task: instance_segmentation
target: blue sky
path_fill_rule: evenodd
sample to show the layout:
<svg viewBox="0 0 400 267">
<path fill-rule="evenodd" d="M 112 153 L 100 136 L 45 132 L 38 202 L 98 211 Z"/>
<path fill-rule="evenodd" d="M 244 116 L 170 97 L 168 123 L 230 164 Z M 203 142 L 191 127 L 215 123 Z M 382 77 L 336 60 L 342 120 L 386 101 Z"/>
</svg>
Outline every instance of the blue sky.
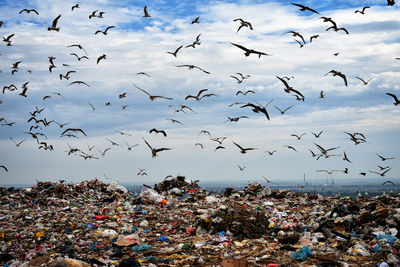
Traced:
<svg viewBox="0 0 400 267">
<path fill-rule="evenodd" d="M 11 46 L 0 43 L 0 86 L 15 85 L 18 89 L 0 94 L 0 116 L 8 122 L 16 122 L 11 126 L 0 126 L 0 164 L 8 167 L 8 172 L 0 169 L 1 183 L 29 183 L 35 180 L 56 180 L 79 181 L 83 179 L 110 177 L 121 182 L 158 181 L 168 175 L 180 174 L 203 181 L 260 180 L 264 176 L 276 182 L 287 180 L 302 181 L 303 173 L 310 179 L 325 181 L 326 177 L 371 179 L 381 177 L 369 171 L 380 171 L 377 165 L 393 167 L 382 179 L 400 177 L 399 154 L 400 106 L 394 106 L 392 98 L 384 93 L 393 93 L 400 97 L 400 60 L 394 59 L 400 56 L 400 21 L 398 4 L 390 7 L 383 1 L 298 1 L 321 13 L 303 12 L 289 2 L 275 1 L 119 1 L 106 0 L 93 2 L 37 1 L 7 1 L 0 7 L 1 21 L 0 36 L 14 35 Z M 35 118 L 69 124 L 61 128 L 54 123 L 31 132 L 46 134 L 40 140 L 54 147 L 53 151 L 38 149 L 39 145 L 27 132 L 34 123 L 28 121 L 36 107 L 46 109 Z M 267 110 L 271 118 L 268 122 L 264 116 L 240 105 L 228 106 L 235 102 L 268 104 Z M 275 76 L 295 76 L 287 83 L 305 96 L 304 102 L 284 92 L 284 86 Z M 318 151 L 315 142 L 325 148 L 340 147 L 330 153 L 337 155 L 316 161 L 308 150 Z M 255 55 L 244 57 L 244 52 L 229 43 L 234 43 L 273 55 L 259 58 Z M 320 16 L 331 17 L 339 27 L 345 27 L 350 33 L 326 31 L 330 24 L 324 23 Z M 204 88 L 216 96 L 197 101 L 184 98 Z M 87 136 L 67 137 L 59 136 L 67 127 L 83 129 Z M 355 145 L 344 132 L 362 132 L 366 138 L 366 143 Z M 227 137 L 222 144 L 226 149 L 214 151 L 218 144 L 199 132 L 207 129 L 213 137 Z M 147 95 L 135 88 L 134 84 L 153 94 L 174 98 L 151 101 Z M 173 149 L 161 152 L 154 159 L 143 138 L 156 148 L 165 147 Z M 288 31 L 298 31 L 307 41 L 302 49 Z M 47 31 L 53 19 L 60 14 L 59 32 Z M 251 22 L 254 30 L 244 27 L 236 34 L 239 24 L 236 17 Z M 84 52 L 71 44 L 81 44 L 90 58 L 78 61 L 71 53 L 83 56 Z M 341 71 L 347 77 L 348 87 L 339 76 L 324 75 L 331 70 Z M 239 84 L 231 76 L 238 72 L 252 76 Z M 242 155 L 233 142 L 257 149 Z M 181 64 L 193 64 L 211 72 L 206 74 L 197 69 L 177 68 Z M 24 82 L 29 82 L 26 98 L 18 95 Z M 95 10 L 104 11 L 104 18 L 87 18 Z M 148 133 L 153 128 L 166 131 L 168 137 Z M 24 8 L 36 8 L 40 15 L 18 12 Z M 345 170 L 350 173 L 335 172 L 329 176 L 316 170 Z M 201 44 L 193 48 L 185 48 L 200 35 Z M 49 73 L 49 56 L 55 56 L 55 68 Z M 74 70 L 69 80 L 60 80 L 59 75 Z M 21 61 L 18 72 L 11 74 L 13 62 Z M 370 5 L 364 15 L 353 12 L 365 5 Z M 67 85 L 76 80 L 84 81 L 91 86 Z M 226 122 L 228 117 L 247 116 L 237 122 Z M 238 90 L 253 90 L 256 94 L 236 95 Z M 148 177 L 137 176 L 139 168 L 147 169 Z M 143 18 L 143 10 L 146 4 L 152 18 Z M 93 33 L 112 25 L 107 35 Z M 382 162 L 376 154 L 396 158 Z M 293 105 L 283 116 L 274 106 L 283 109 Z M 177 111 L 180 105 L 186 105 L 194 110 Z M 182 45 L 176 57 L 167 54 Z M 68 156 L 69 146 L 81 150 Z M 96 64 L 96 59 L 104 53 L 108 57 Z M 83 159 L 83 152 L 99 159 Z M 18 148 L 9 137 L 17 141 L 25 140 Z M 300 141 L 291 135 L 306 133 Z M 371 81 L 365 86 L 356 76 Z M 73 3 L 79 3 L 80 8 L 70 11 Z M 352 163 L 342 160 L 345 151 Z M 309 38 L 313 35 L 321 36 L 310 43 Z M 192 20 L 199 16 L 199 24 L 191 24 Z M 128 151 L 126 143 L 137 146 Z M 144 71 L 152 77 L 136 75 Z M 269 157 L 266 150 L 278 152 Z M 182 124 L 172 123 L 169 119 L 179 120 Z M 104 157 L 99 153 L 110 147 Z M 326 98 L 318 98 L 322 89 Z M 320 139 L 311 134 L 321 132 Z M 121 145 L 112 146 L 108 139 Z M 236 165 L 247 167 L 241 172 Z M 127 93 L 125 98 L 118 98 L 121 93 Z M 284 146 L 294 146 L 296 152 Z M 93 111 L 88 102 L 96 107 Z M 130 134 L 121 135 L 118 131 Z"/>
</svg>

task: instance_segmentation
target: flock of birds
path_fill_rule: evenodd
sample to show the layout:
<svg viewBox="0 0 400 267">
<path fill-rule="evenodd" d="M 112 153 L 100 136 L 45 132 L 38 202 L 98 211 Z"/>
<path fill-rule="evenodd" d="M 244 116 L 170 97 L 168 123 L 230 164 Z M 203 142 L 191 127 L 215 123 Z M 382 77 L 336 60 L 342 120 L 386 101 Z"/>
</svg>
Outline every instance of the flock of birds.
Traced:
<svg viewBox="0 0 400 267">
<path fill-rule="evenodd" d="M 39 116 L 47 107 L 36 107 L 30 113 L 27 121 L 29 129 L 23 132 L 35 140 L 39 149 L 50 151 L 54 150 L 53 145 L 48 143 L 44 128 L 56 124 L 61 130 L 60 137 L 79 138 L 87 135 L 84 129 L 79 128 L 65 127 L 72 122 L 62 123 Z M 68 149 L 64 152 L 68 155 L 73 155 L 81 157 L 86 160 L 106 157 L 107 153 L 115 147 L 122 147 L 123 143 L 106 138 L 108 144 L 107 148 L 94 150 L 95 146 L 87 145 L 87 149 L 74 147 L 67 143 Z M 335 154 L 331 154 L 340 148 L 339 146 L 326 148 L 314 141 L 314 149 L 309 149 L 311 156 L 317 160 L 333 157 L 341 157 L 346 163 L 352 163 L 345 151 Z M 262 116 L 269 122 L 271 118 L 267 108 L 273 100 L 264 105 L 257 102 L 252 103 L 240 102 L 232 103 L 229 107 L 238 105 L 243 109 L 248 108 L 253 112 Z M 300 90 L 293 88 L 290 84 L 293 76 L 275 76 L 283 85 L 284 92 L 296 98 L 297 101 L 305 102 L 305 96 Z M 183 99 L 188 103 L 219 96 L 205 88 L 188 95 Z M 15 84 L 3 85 L 2 94 L 6 95 L 15 91 L 22 91 L 18 95 L 27 98 L 29 81 L 21 85 L 21 90 Z M 226 141 L 229 137 L 215 137 L 207 130 L 201 130 L 198 135 L 207 135 L 210 141 L 215 142 L 216 146 L 214 151 L 226 149 Z M 246 58 L 253 54 L 260 57 L 273 55 L 246 47 L 240 44 L 230 42 L 231 45 L 243 51 Z M 175 50 L 165 52 L 176 58 L 181 50 L 187 48 L 195 48 L 201 45 L 200 33 L 191 44 L 178 46 Z M 339 26 L 331 17 L 321 17 L 323 22 L 330 24 L 326 31 L 342 32 L 349 35 L 348 29 Z M 143 137 L 143 143 L 150 151 L 152 158 L 158 157 L 159 153 L 173 149 L 169 147 L 156 147 Z M 89 60 L 88 54 L 82 44 L 70 44 L 68 49 L 77 49 L 85 54 L 70 53 L 78 62 L 82 60 Z M 344 132 L 355 145 L 366 143 L 365 134 L 357 132 Z M 173 101 L 172 97 L 155 95 L 133 83 L 136 89 L 147 96 L 151 102 L 161 99 Z M 236 33 L 244 29 L 253 30 L 252 23 L 241 18 L 235 18 L 232 22 L 239 23 Z M 178 113 L 195 112 L 188 104 L 168 105 L 173 108 L 174 114 Z M 392 166 L 382 166 L 378 164 L 376 170 L 368 170 L 368 172 L 384 177 L 392 168 Z M 303 35 L 295 31 L 289 31 L 284 34 L 291 34 L 302 49 L 307 43 Z M 344 86 L 348 86 L 348 78 L 344 73 L 332 69 L 323 76 L 331 75 L 342 79 Z M 247 147 L 232 140 L 232 143 L 242 155 L 260 148 L 254 147 Z M 251 75 L 238 72 L 230 76 L 237 84 L 243 83 L 246 79 L 250 79 Z M 62 13 L 55 18 L 46 30 L 59 32 L 61 28 L 60 23 Z M 186 68 L 190 70 L 196 70 L 209 75 L 210 72 L 196 65 L 184 64 L 175 66 L 179 68 Z M 320 169 L 315 171 L 330 175 L 336 172 L 349 173 L 349 168 L 340 169 Z M 59 73 L 59 79 L 69 81 L 76 74 L 76 70 L 69 70 L 63 73 Z M 21 69 L 20 64 L 24 61 L 20 60 L 13 63 L 11 67 L 11 75 L 16 75 Z M 295 3 L 290 4 L 299 7 L 301 12 L 310 12 L 320 15 L 317 11 L 309 7 Z M 14 46 L 13 38 L 16 34 L 10 34 L 1 38 L 7 46 Z M 56 67 L 56 57 L 48 56 L 49 66 L 48 70 L 51 74 Z M 106 35 L 116 27 L 112 25 L 96 31 L 94 35 L 101 34 Z M 166 130 L 153 128 L 149 130 L 149 135 L 158 134 L 168 137 Z M 103 18 L 106 12 L 95 10 L 89 15 L 89 19 L 96 18 Z M 0 117 L 1 126 L 10 127 L 16 124 L 5 117 Z M 250 118 L 244 115 L 236 117 L 230 117 L 224 122 L 231 122 L 236 123 L 240 120 Z M 87 82 L 79 80 L 73 80 L 67 86 L 80 85 L 91 87 Z M 42 97 L 43 101 L 56 96 L 65 99 L 59 91 Z M 282 115 L 295 106 L 279 107 L 273 106 Z M 21 9 L 20 14 L 25 13 L 39 15 L 37 9 Z M 255 94 L 254 90 L 240 90 L 236 92 L 236 96 L 240 95 Z M 387 95 L 393 98 L 395 107 L 400 104 L 398 97 L 388 91 Z M 360 10 L 356 10 L 355 14 L 365 15 L 370 6 L 366 6 Z M 392 160 L 396 157 L 387 157 L 377 154 L 378 158 L 383 162 Z M 11 141 L 19 148 L 25 140 L 16 140 L 10 136 Z M 130 145 L 125 139 L 124 144 L 129 152 L 139 144 Z M 143 18 L 150 18 L 151 16 L 146 6 L 143 10 Z M 298 134 L 294 133 L 290 135 L 300 141 L 306 133 Z M 103 54 L 97 58 L 96 63 L 100 64 L 102 60 L 107 60 L 107 55 Z M 374 77 L 367 79 L 356 77 L 366 86 Z M 78 3 L 71 7 L 71 12 L 76 12 L 81 7 Z M 184 125 L 181 121 L 169 117 L 171 123 Z M 321 36 L 316 34 L 309 38 L 309 44 Z M 137 175 L 147 175 L 147 170 L 140 168 Z M 312 134 L 316 140 L 321 137 L 323 131 Z M 270 156 L 274 155 L 277 150 L 267 151 L 262 152 Z M 118 95 L 119 99 L 126 98 L 129 93 L 125 92 Z M 196 142 L 194 146 L 204 149 L 204 143 Z M 200 16 L 192 20 L 191 24 L 200 23 Z M 130 133 L 115 131 L 122 136 L 129 136 Z M 297 152 L 294 146 L 286 145 L 287 149 Z M 152 76 L 145 72 L 139 72 L 135 75 Z M 387 0 L 387 6 L 394 6 L 394 1 Z M 96 108 L 93 104 L 88 102 L 89 107 L 95 112 Z M 240 171 L 244 171 L 246 166 L 237 165 Z M 321 90 L 319 98 L 325 98 L 325 94 Z M 2 164 L 1 168 L 8 173 L 8 168 Z M 5 22 L 0 21 L 0 35 L 1 29 Z M 121 105 L 121 109 L 126 109 L 129 105 Z M 364 176 L 368 173 L 363 171 L 358 174 Z M 63 64 L 64 67 L 70 68 L 70 64 Z M 382 184 L 390 183 L 394 185 L 392 181 L 386 181 Z M 111 102 L 106 102 L 105 106 L 110 106 Z M 35 70 L 26 70 L 30 73 Z M 4 100 L 0 100 L 1 105 Z"/>
</svg>

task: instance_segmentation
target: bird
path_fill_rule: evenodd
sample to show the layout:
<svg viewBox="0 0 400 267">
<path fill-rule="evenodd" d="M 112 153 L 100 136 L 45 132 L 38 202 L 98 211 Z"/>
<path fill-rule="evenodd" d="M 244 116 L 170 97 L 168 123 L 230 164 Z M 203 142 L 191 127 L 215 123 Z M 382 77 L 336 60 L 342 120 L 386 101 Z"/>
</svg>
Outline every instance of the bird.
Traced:
<svg viewBox="0 0 400 267">
<path fill-rule="evenodd" d="M 104 18 L 103 15 L 104 14 L 107 12 L 102 11 L 98 13 L 100 14 L 96 17 L 100 18 Z"/>
<path fill-rule="evenodd" d="M 366 172 L 360 172 L 359 175 L 366 176 Z"/>
<path fill-rule="evenodd" d="M 384 157 L 378 154 L 375 154 L 383 161 L 395 159 L 395 157 Z"/>
<path fill-rule="evenodd" d="M 154 128 L 153 128 L 148 132 L 151 134 L 153 132 L 157 133 L 155 134 L 161 133 L 165 136 L 163 137 L 167 137 L 167 135 L 165 131 L 163 130 L 158 130 Z"/>
<path fill-rule="evenodd" d="M 135 74 L 138 75 L 142 75 L 146 76 L 151 77 L 150 75 L 144 72 L 139 72 Z"/>
<path fill-rule="evenodd" d="M 169 120 L 173 123 L 177 123 L 183 125 L 183 123 L 175 119 L 166 119 Z"/>
<path fill-rule="evenodd" d="M 244 148 L 238 144 L 233 141 L 231 142 L 236 145 L 240 150 L 240 153 L 245 154 L 246 154 L 248 150 L 254 150 L 258 148 Z"/>
<path fill-rule="evenodd" d="M 312 155 L 312 157 L 315 157 L 320 156 L 314 152 L 310 149 L 309 150 Z"/>
<path fill-rule="evenodd" d="M 20 14 L 24 12 L 28 13 L 29 14 L 31 12 L 36 13 L 36 15 L 39 15 L 38 11 L 34 9 L 25 9 L 27 8 L 23 9 L 18 13 Z"/>
<path fill-rule="evenodd" d="M 363 79 L 359 77 L 355 77 L 358 79 L 362 81 L 364 85 L 368 85 L 369 81 L 370 81 L 376 77 L 373 77 L 371 78 L 366 81 Z"/>
<path fill-rule="evenodd" d="M 197 143 L 193 146 L 199 146 L 203 149 L 204 149 L 203 145 L 201 143 Z"/>
<path fill-rule="evenodd" d="M 106 57 L 106 54 L 105 54 L 101 55 L 101 56 L 97 58 L 97 65 L 103 58 L 105 61 Z"/>
<path fill-rule="evenodd" d="M 328 156 L 328 151 L 334 150 L 339 148 L 341 147 L 335 147 L 326 149 L 319 145 L 315 143 L 313 144 L 319 149 L 322 154 L 326 156 L 327 154 Z"/>
<path fill-rule="evenodd" d="M 104 33 L 102 34 L 107 35 L 109 29 L 115 28 L 115 26 L 108 26 L 104 31 L 98 30 L 95 32 L 95 36 L 96 35 L 99 33 Z"/>
<path fill-rule="evenodd" d="M 71 53 L 69 54 L 75 56 L 78 60 L 79 61 L 84 58 L 85 59 L 90 59 L 85 55 L 81 57 L 80 57 L 75 53 Z"/>
<path fill-rule="evenodd" d="M 248 90 L 245 92 L 243 92 L 239 90 L 239 91 L 236 92 L 236 95 L 240 94 L 245 95 L 249 94 L 247 93 L 251 93 L 255 94 L 256 93 L 252 90 Z"/>
<path fill-rule="evenodd" d="M 324 75 L 324 77 L 329 74 L 332 73 L 333 76 L 337 76 L 341 77 L 344 81 L 346 87 L 348 85 L 346 75 L 340 72 L 335 70 L 332 70 L 330 71 Z"/>
<path fill-rule="evenodd" d="M 124 141 L 127 146 L 128 151 L 131 151 L 133 147 L 135 147 L 139 145 L 140 144 L 135 144 L 131 146 L 125 141 L 127 140 L 124 140 Z"/>
<path fill-rule="evenodd" d="M 78 47 L 79 49 L 84 51 L 86 55 L 88 55 L 86 51 L 82 45 L 78 44 L 73 44 L 66 47 Z"/>
<path fill-rule="evenodd" d="M 153 101 L 158 98 L 161 98 L 169 100 L 173 100 L 173 98 L 172 98 L 161 96 L 152 95 L 143 89 L 134 84 L 133 85 L 139 90 L 140 90 L 148 95 L 150 100 Z"/>
<path fill-rule="evenodd" d="M 348 158 L 346 152 L 344 152 L 343 155 L 343 160 L 348 162 L 351 163 L 352 163 Z"/>
<path fill-rule="evenodd" d="M 286 147 L 289 149 L 291 149 L 295 151 L 296 153 L 297 151 L 293 146 L 285 145 L 283 146 Z"/>
<path fill-rule="evenodd" d="M 214 141 L 220 144 L 220 146 L 227 137 L 221 137 L 211 138 L 210 136 L 210 140 L 213 141 Z"/>
<path fill-rule="evenodd" d="M 395 5 L 395 1 L 393 0 L 387 0 L 387 4 L 388 6 L 392 6 Z"/>
<path fill-rule="evenodd" d="M 295 106 L 293 105 L 286 108 L 287 109 L 282 110 L 278 107 L 274 106 L 281 114 L 282 115 L 284 115 L 286 111 Z"/>
<path fill-rule="evenodd" d="M 1 28 L 3 24 L 4 26 L 4 22 L 2 21 L 0 21 L 0 28 Z"/>
<path fill-rule="evenodd" d="M 105 139 L 110 142 L 112 146 L 120 146 L 120 144 L 111 140 L 107 138 Z"/>
<path fill-rule="evenodd" d="M 198 66 L 185 64 L 186 65 L 179 65 L 175 67 L 186 67 L 190 70 L 191 70 L 195 68 L 200 70 L 207 74 L 209 74 L 211 73 L 199 67 Z"/>
<path fill-rule="evenodd" d="M 304 99 L 304 95 L 299 91 L 290 86 L 289 86 L 288 82 L 284 79 L 278 76 L 276 76 L 285 86 L 284 91 L 287 93 L 293 92 L 294 93 L 303 99 Z"/>
<path fill-rule="evenodd" d="M 66 133 L 70 131 L 75 132 L 80 132 L 84 135 L 87 136 L 86 134 L 82 129 L 78 128 L 67 128 L 66 130 L 62 132 L 61 136 L 65 135 Z"/>
<path fill-rule="evenodd" d="M 205 130 L 202 130 L 199 132 L 199 136 L 201 134 L 208 134 L 210 139 L 211 139 L 211 135 L 209 131 Z"/>
<path fill-rule="evenodd" d="M 303 44 L 306 44 L 304 37 L 299 33 L 294 31 L 289 31 L 284 34 L 288 34 L 288 33 L 292 34 L 293 37 L 297 37 L 296 36 L 300 38 L 301 38 L 301 39 L 303 42 Z M 302 45 L 299 41 L 299 43 L 301 46 L 302 48 Z"/>
<path fill-rule="evenodd" d="M 151 17 L 151 16 L 148 11 L 147 8 L 147 6 L 144 6 L 144 13 L 143 17 Z"/>
<path fill-rule="evenodd" d="M 307 11 L 307 10 L 317 14 L 320 14 L 315 10 L 301 4 L 291 3 L 291 4 L 296 6 L 299 7 L 300 7 L 300 11 Z"/>
<path fill-rule="evenodd" d="M 104 156 L 105 158 L 105 153 L 111 149 L 111 147 L 110 147 L 106 148 L 106 149 L 102 151 L 98 150 L 103 158 Z"/>
<path fill-rule="evenodd" d="M 382 171 L 386 169 L 392 167 L 390 166 L 383 166 L 385 167 L 378 165 L 376 166 Z"/>
<path fill-rule="evenodd" d="M 242 20 L 244 19 L 238 18 L 233 20 L 234 22 L 239 21 L 240 21 L 240 26 L 238 28 L 236 33 L 240 32 L 238 31 L 243 27 L 247 27 L 251 30 L 253 30 L 253 28 L 250 22 L 246 21 Z"/>
<path fill-rule="evenodd" d="M 144 138 L 143 139 L 146 144 L 150 149 L 152 154 L 153 159 L 154 158 L 158 156 L 157 153 L 163 151 L 171 150 L 173 148 L 157 148 L 157 149 L 152 147 Z"/>
<path fill-rule="evenodd" d="M 381 184 L 384 185 L 387 183 L 389 183 L 393 185 L 394 187 L 395 185 L 392 181 L 388 180 L 387 180 Z"/>
<path fill-rule="evenodd" d="M 10 138 L 14 143 L 16 146 L 17 147 L 19 147 L 25 140 L 26 139 L 21 140 L 23 141 L 17 142 L 11 137 Z"/>
<path fill-rule="evenodd" d="M 165 52 L 172 55 L 175 57 L 177 57 L 177 54 L 179 50 L 184 46 L 183 45 L 179 46 L 174 52 Z"/>
<path fill-rule="evenodd" d="M 11 38 L 15 36 L 15 34 L 11 34 L 6 37 L 1 37 L 3 38 L 3 42 L 6 42 L 7 44 L 7 46 L 11 46 Z"/>
<path fill-rule="evenodd" d="M 241 170 L 239 171 L 243 171 L 246 167 L 247 166 L 242 167 L 239 165 L 236 166 Z"/>
<path fill-rule="evenodd" d="M 249 49 L 241 45 L 230 42 L 233 45 L 245 51 L 245 53 L 244 53 L 247 58 L 250 54 L 252 54 L 253 53 L 258 55 L 259 57 L 260 59 L 262 55 L 267 56 L 272 56 L 272 54 L 266 54 L 268 53 L 261 52 L 251 49 Z"/>
<path fill-rule="evenodd" d="M 298 140 L 302 140 L 300 139 L 305 135 L 307 134 L 305 133 L 301 134 L 300 136 L 296 134 L 291 134 L 291 136 L 293 136 L 297 138 Z"/>
<path fill-rule="evenodd" d="M 63 75 L 64 74 L 59 74 L 60 80 L 64 79 L 63 78 L 67 80 L 71 79 L 70 78 L 69 74 L 70 75 L 72 73 L 76 73 L 76 71 L 75 71 L 71 70 L 73 71 L 68 71 L 67 73 Z"/>
<path fill-rule="evenodd" d="M 325 98 L 325 95 L 323 90 L 321 90 L 320 93 L 319 98 Z"/>
<path fill-rule="evenodd" d="M 75 5 L 71 7 L 71 11 L 72 11 L 76 8 L 80 8 L 79 4 L 75 4 Z"/>
<path fill-rule="evenodd" d="M 146 169 L 142 169 L 140 168 L 138 173 L 136 174 L 139 175 L 143 176 L 146 175 L 147 176 L 149 174 L 146 173 Z"/>
<path fill-rule="evenodd" d="M 228 116 L 228 119 L 224 122 L 229 122 L 227 121 L 234 122 L 238 122 L 240 119 L 245 118 L 249 118 L 247 116 L 243 116 L 235 117 L 232 118 Z"/>
<path fill-rule="evenodd" d="M 271 120 L 270 119 L 269 115 L 266 109 L 266 107 L 262 107 L 261 105 L 257 105 L 250 103 L 248 103 L 244 105 L 239 108 L 250 107 L 251 107 L 253 112 L 258 113 L 260 112 L 264 114 L 267 119 L 267 120 Z M 267 106 L 269 104 L 268 102 Z"/>
<path fill-rule="evenodd" d="M 320 37 L 320 35 L 312 35 L 310 38 L 310 43 L 312 43 L 312 40 Z"/>
<path fill-rule="evenodd" d="M 8 171 L 8 170 L 6 166 L 2 165 L 1 164 L 0 168 L 3 168 L 7 173 Z"/>
<path fill-rule="evenodd" d="M 27 97 L 26 93 L 28 89 L 27 84 L 30 82 L 27 82 L 25 83 L 20 87 L 24 90 L 20 93 L 18 94 L 21 96 Z"/>
<path fill-rule="evenodd" d="M 330 175 L 331 174 L 334 172 L 338 172 L 338 170 L 316 170 L 316 172 L 325 172 Z"/>
<path fill-rule="evenodd" d="M 387 169 L 384 171 L 380 173 L 381 172 L 371 171 L 369 169 L 369 172 L 377 174 L 381 176 L 382 177 L 384 177 L 386 173 L 392 169 L 393 168 L 388 168 L 390 169 Z"/>
<path fill-rule="evenodd" d="M 218 150 L 219 149 L 226 149 L 224 146 L 220 145 L 216 147 L 214 151 Z"/>
<path fill-rule="evenodd" d="M 347 29 L 343 27 L 339 28 L 336 26 L 332 26 L 326 29 L 327 32 L 328 30 L 332 29 L 337 32 L 340 30 L 344 31 L 346 34 L 350 34 L 349 33 Z"/>
<path fill-rule="evenodd" d="M 201 17 L 197 17 L 191 22 L 192 23 L 190 24 L 199 23 L 199 18 Z"/>
<path fill-rule="evenodd" d="M 334 56 L 338 56 L 340 53 L 341 52 L 336 52 L 332 55 Z"/>
<path fill-rule="evenodd" d="M 67 85 L 69 86 L 75 84 L 83 84 L 89 87 L 91 86 L 86 83 L 82 81 L 78 80 L 76 81 L 74 81 Z"/>
<path fill-rule="evenodd" d="M 55 124 L 56 122 L 57 126 L 58 124 L 60 128 L 62 128 L 67 125 L 71 124 L 71 122 L 67 123 L 61 123 L 54 121 Z"/>
<path fill-rule="evenodd" d="M 321 131 L 317 134 L 313 132 L 311 133 L 316 137 L 314 138 L 319 138 L 323 131 Z"/>
<path fill-rule="evenodd" d="M 397 96 L 391 93 L 386 93 L 386 95 L 388 95 L 392 97 L 393 97 L 393 98 L 395 102 L 393 104 L 396 106 L 400 104 L 400 101 L 397 97 Z M 3 91 L 4 93 L 4 90 Z"/>
<path fill-rule="evenodd" d="M 95 110 L 95 106 L 93 104 L 89 103 L 88 103 L 90 107 L 91 107 L 93 111 Z"/>
<path fill-rule="evenodd" d="M 59 32 L 60 28 L 58 27 L 57 26 L 58 20 L 60 19 L 61 15 L 61 14 L 59 15 L 53 20 L 52 25 L 51 27 L 48 27 L 48 31 L 52 31 L 53 30 Z"/>
<path fill-rule="evenodd" d="M 361 11 L 359 10 L 357 10 L 353 13 L 359 13 L 364 15 L 365 14 L 365 10 L 371 7 L 369 6 L 364 6 Z"/>
<path fill-rule="evenodd" d="M 264 151 L 264 153 L 267 153 L 271 156 L 277 151 L 275 150 L 271 151 Z"/>
<path fill-rule="evenodd" d="M 185 97 L 185 101 L 186 100 L 190 98 L 193 98 L 198 101 L 199 101 L 203 98 L 199 96 L 204 92 L 208 91 L 208 89 L 202 89 L 198 91 L 197 95 L 188 95 Z"/>
<path fill-rule="evenodd" d="M 89 14 L 89 19 L 91 19 L 93 17 L 97 17 L 96 12 L 99 10 L 96 10 L 92 12 L 90 16 Z"/>
</svg>

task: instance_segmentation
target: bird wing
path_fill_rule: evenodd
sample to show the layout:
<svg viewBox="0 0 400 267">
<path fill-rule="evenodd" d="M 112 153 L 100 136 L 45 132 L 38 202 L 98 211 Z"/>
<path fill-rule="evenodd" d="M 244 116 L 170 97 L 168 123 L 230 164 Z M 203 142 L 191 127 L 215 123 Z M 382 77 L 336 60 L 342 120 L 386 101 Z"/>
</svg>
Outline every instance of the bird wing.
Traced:
<svg viewBox="0 0 400 267">
<path fill-rule="evenodd" d="M 286 80 L 278 76 L 276 76 L 285 86 L 288 90 L 290 87 L 286 81 Z"/>
<path fill-rule="evenodd" d="M 106 32 L 110 29 L 115 28 L 115 26 L 108 26 L 105 31 Z"/>
<path fill-rule="evenodd" d="M 205 88 L 198 91 L 200 92 L 197 93 L 197 97 L 201 97 L 199 96 L 204 92 L 208 91 L 209 90 Z"/>
<path fill-rule="evenodd" d="M 59 15 L 54 19 L 52 23 L 52 27 L 56 27 L 59 19 L 61 16 L 61 14 Z"/>
<path fill-rule="evenodd" d="M 153 149 L 147 141 L 143 138 L 144 141 L 148 147 L 152 150 Z"/>
<path fill-rule="evenodd" d="M 232 141 L 240 150 L 244 151 L 244 149 L 238 144 L 233 141 Z"/>
<path fill-rule="evenodd" d="M 396 95 L 395 95 L 391 93 L 385 93 L 388 95 L 394 98 L 394 99 L 397 103 L 399 101 Z"/>
<path fill-rule="evenodd" d="M 343 73 L 339 73 L 338 76 L 339 76 L 344 80 L 346 87 L 348 85 L 347 82 L 347 80 L 346 75 L 342 74 Z"/>
<path fill-rule="evenodd" d="M 231 43 L 231 44 L 247 52 L 248 51 L 250 50 L 241 45 L 229 42 Z"/>
<path fill-rule="evenodd" d="M 135 84 L 133 84 L 135 87 L 145 93 L 149 96 L 151 96 L 148 92 L 143 89 L 139 87 Z"/>
</svg>

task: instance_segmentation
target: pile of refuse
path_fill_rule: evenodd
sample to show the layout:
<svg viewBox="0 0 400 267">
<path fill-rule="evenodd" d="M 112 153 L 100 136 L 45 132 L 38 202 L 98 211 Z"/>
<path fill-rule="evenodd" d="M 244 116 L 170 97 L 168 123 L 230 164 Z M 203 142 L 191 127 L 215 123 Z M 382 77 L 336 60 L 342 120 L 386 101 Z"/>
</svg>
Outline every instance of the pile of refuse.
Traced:
<svg viewBox="0 0 400 267">
<path fill-rule="evenodd" d="M 341 196 L 327 197 L 316 194 L 300 194 L 285 190 L 273 190 L 258 183 L 251 183 L 242 190 L 227 188 L 223 194 L 208 192 L 193 181 L 182 176 L 168 178 L 153 186 L 147 186 L 136 196 L 122 186 L 114 182 L 107 184 L 97 180 L 84 181 L 78 184 L 59 182 L 39 182 L 34 186 L 25 189 L 1 188 L 0 233 L 0 265 L 5 266 L 201 266 L 241 267 L 248 266 L 394 266 L 400 264 L 400 232 L 400 195 L 382 195 L 371 198 L 359 196 L 356 200 Z"/>
</svg>

